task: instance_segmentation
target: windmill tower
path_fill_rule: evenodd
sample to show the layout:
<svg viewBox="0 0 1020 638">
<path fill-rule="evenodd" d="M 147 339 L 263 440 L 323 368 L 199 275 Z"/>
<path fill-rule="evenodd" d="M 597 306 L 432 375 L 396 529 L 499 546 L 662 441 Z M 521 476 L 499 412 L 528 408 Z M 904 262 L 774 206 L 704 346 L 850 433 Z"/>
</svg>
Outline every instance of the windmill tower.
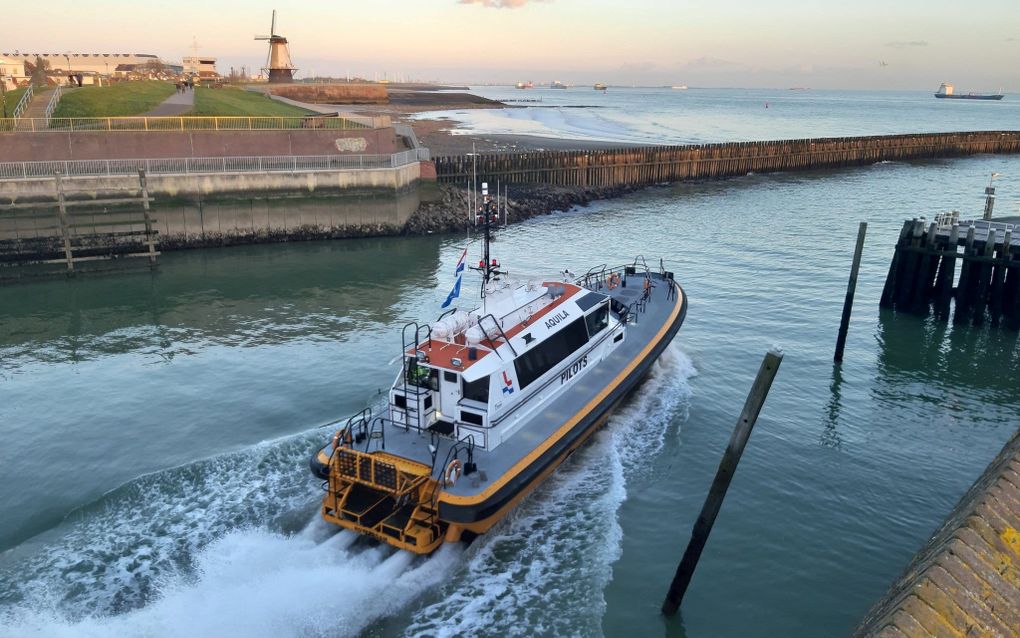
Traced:
<svg viewBox="0 0 1020 638">
<path fill-rule="evenodd" d="M 269 50 L 266 65 L 263 69 L 268 75 L 268 82 L 273 83 L 289 83 L 293 81 L 293 73 L 297 70 L 291 60 L 287 38 L 275 33 L 275 25 L 276 11 L 273 9 L 270 34 L 266 36 L 256 36 L 254 40 L 269 40 Z"/>
</svg>

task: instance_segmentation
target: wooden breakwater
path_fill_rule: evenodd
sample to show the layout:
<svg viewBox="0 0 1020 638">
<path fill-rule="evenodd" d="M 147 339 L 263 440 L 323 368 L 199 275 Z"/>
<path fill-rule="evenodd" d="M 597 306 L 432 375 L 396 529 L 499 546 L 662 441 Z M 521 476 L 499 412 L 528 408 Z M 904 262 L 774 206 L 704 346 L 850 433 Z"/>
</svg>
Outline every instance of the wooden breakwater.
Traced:
<svg viewBox="0 0 1020 638">
<path fill-rule="evenodd" d="M 925 546 L 918 552 L 901 577 L 869 612 L 854 633 L 856 638 L 929 638 L 933 636 L 962 637 L 1020 637 L 1020 434 L 1019 430 L 965 495 Z"/>
<path fill-rule="evenodd" d="M 933 312 L 938 319 L 948 320 L 951 314 L 954 325 L 1001 325 L 1013 330 L 1020 330 L 1020 226 L 1001 222 L 974 220 L 961 223 L 956 213 L 937 216 L 935 222 L 927 223 L 923 218 L 904 221 L 889 269 L 880 303 L 882 307 L 922 316 Z M 959 263 L 960 269 L 958 279 L 955 271 Z"/>
<path fill-rule="evenodd" d="M 979 132 L 942 133 L 810 139 L 692 145 L 636 147 L 595 150 L 522 152 L 435 157 L 437 177 L 441 182 L 463 184 L 477 174 L 478 179 L 506 183 L 538 183 L 567 186 L 608 187 L 731 177 L 755 173 L 824 169 L 872 164 L 877 162 L 936 159 L 987 153 L 1020 153 L 1020 131 L 987 131 Z"/>
</svg>

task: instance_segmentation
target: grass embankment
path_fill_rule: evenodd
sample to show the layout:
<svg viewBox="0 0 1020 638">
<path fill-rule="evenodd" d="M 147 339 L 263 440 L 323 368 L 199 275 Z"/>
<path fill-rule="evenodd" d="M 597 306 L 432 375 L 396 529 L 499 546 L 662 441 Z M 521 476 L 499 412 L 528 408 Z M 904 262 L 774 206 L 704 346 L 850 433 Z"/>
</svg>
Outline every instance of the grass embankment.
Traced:
<svg viewBox="0 0 1020 638">
<path fill-rule="evenodd" d="M 217 88 L 195 87 L 194 108 L 187 114 L 194 116 L 248 116 L 301 117 L 311 114 L 311 111 L 273 100 L 264 94 L 231 87 Z"/>
<path fill-rule="evenodd" d="M 20 88 L 6 91 L 6 107 L 7 117 L 13 117 L 13 113 L 15 108 L 25 92 L 28 88 Z M 2 116 L 3 112 L 0 112 L 0 116 Z"/>
<path fill-rule="evenodd" d="M 143 114 L 151 110 L 175 93 L 175 88 L 172 83 L 161 81 L 139 81 L 137 82 L 124 82 L 102 87 L 88 86 L 77 89 L 62 97 L 53 115 L 56 118 L 79 117 L 104 117 L 135 116 Z"/>
</svg>

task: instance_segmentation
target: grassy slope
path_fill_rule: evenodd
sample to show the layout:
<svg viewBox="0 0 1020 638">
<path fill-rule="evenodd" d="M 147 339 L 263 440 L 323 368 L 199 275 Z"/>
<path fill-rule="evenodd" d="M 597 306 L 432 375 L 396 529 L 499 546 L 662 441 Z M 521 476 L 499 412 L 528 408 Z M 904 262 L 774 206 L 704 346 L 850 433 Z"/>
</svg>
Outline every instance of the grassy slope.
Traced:
<svg viewBox="0 0 1020 638">
<path fill-rule="evenodd" d="M 140 115 L 153 109 L 175 92 L 174 85 L 168 82 L 156 81 L 142 81 L 138 82 L 123 82 L 104 87 L 87 86 L 76 90 L 63 97 L 53 115 L 58 118 L 65 117 L 107 117 Z"/>
<path fill-rule="evenodd" d="M 27 89 L 25 88 L 20 88 L 6 91 L 6 101 L 8 117 L 12 117 L 14 110 L 22 96 Z M 0 111 L 0 116 L 2 116 L 2 111 Z"/>
<path fill-rule="evenodd" d="M 188 115 L 217 116 L 293 116 L 298 117 L 309 115 L 311 111 L 272 100 L 266 95 L 234 88 L 218 88 L 196 87 L 195 92 L 194 108 Z"/>
</svg>

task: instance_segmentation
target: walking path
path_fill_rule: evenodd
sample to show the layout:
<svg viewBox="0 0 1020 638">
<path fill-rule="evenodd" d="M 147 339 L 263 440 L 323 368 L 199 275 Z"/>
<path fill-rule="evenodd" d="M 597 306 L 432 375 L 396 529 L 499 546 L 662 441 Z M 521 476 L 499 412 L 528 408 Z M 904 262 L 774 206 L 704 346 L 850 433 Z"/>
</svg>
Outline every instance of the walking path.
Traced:
<svg viewBox="0 0 1020 638">
<path fill-rule="evenodd" d="M 194 105 L 194 90 L 187 90 L 182 93 L 176 93 L 168 98 L 158 106 L 150 111 L 141 115 L 149 117 L 162 116 L 176 116 L 183 115 L 191 111 Z"/>
</svg>

